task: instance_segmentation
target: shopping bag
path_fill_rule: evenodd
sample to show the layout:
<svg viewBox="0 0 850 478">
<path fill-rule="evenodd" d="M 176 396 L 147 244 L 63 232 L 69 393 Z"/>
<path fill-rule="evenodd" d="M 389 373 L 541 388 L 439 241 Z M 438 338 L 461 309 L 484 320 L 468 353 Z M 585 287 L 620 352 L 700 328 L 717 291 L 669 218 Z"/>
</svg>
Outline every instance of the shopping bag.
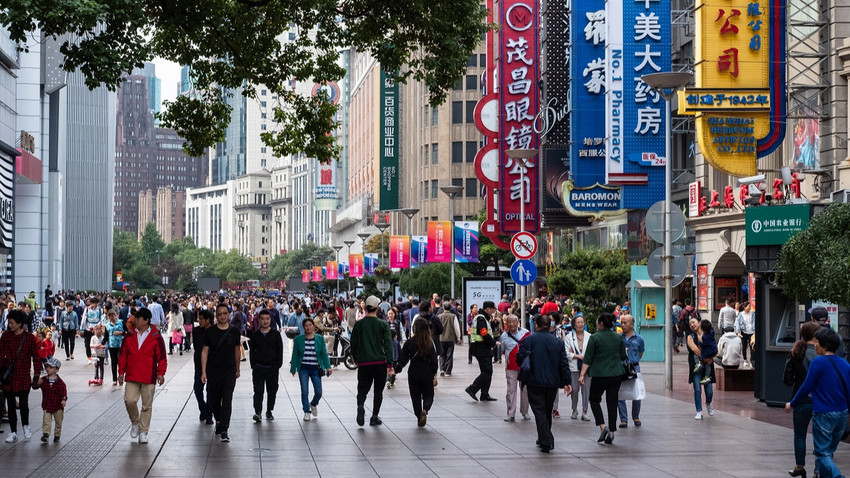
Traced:
<svg viewBox="0 0 850 478">
<path fill-rule="evenodd" d="M 620 389 L 618 395 L 618 400 L 643 400 L 646 396 L 645 384 L 640 373 L 638 373 L 636 379 L 621 382 Z"/>
<path fill-rule="evenodd" d="M 171 340 L 172 344 L 178 345 L 182 343 L 183 339 L 183 334 L 179 331 L 175 330 L 172 334 L 172 338 Z"/>
</svg>

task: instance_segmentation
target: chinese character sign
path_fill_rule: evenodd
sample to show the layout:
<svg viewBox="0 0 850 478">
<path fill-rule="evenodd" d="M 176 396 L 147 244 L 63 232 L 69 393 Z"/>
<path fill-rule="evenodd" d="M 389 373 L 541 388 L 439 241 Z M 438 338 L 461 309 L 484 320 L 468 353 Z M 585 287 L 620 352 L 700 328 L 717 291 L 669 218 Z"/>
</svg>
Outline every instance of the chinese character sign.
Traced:
<svg viewBox="0 0 850 478">
<path fill-rule="evenodd" d="M 374 275 L 375 271 L 377 268 L 379 260 L 379 255 L 376 253 L 368 253 L 364 255 L 364 270 L 366 275 Z"/>
<path fill-rule="evenodd" d="M 419 265 L 423 265 L 427 262 L 428 236 L 412 236 L 411 241 L 411 268 L 415 268 Z"/>
<path fill-rule="evenodd" d="M 478 237 L 479 231 L 477 222 L 457 221 L 454 224 L 454 237 L 455 261 L 459 263 L 475 263 L 479 262 L 478 253 Z"/>
<path fill-rule="evenodd" d="M 521 231 L 520 210 L 524 207 L 525 217 L 525 230 L 536 232 L 539 227 L 539 169 L 537 156 L 526 160 L 515 160 L 508 157 L 505 150 L 538 148 L 539 136 L 534 131 L 534 120 L 539 108 L 539 92 L 537 85 L 539 73 L 538 20 L 538 2 L 534 0 L 502 0 L 500 4 L 500 64 L 499 68 L 500 122 L 500 168 L 499 221 L 502 232 L 506 234 Z"/>
<path fill-rule="evenodd" d="M 349 254 L 349 276 L 352 278 L 358 278 L 363 277 L 363 271 L 364 259 L 363 254 Z"/>
<path fill-rule="evenodd" d="M 328 280 L 336 280 L 339 278 L 338 271 L 339 270 L 338 265 L 336 261 L 327 261 L 326 268 L 327 274 L 326 276 Z"/>
<path fill-rule="evenodd" d="M 405 269 L 410 267 L 410 236 L 394 236 L 396 235 L 390 237 L 390 248 L 389 252 L 391 268 Z"/>
<path fill-rule="evenodd" d="M 398 142 L 399 120 L 399 89 L 394 77 L 382 70 L 380 77 L 380 93 L 379 97 L 380 105 L 380 143 L 379 148 L 380 152 L 378 185 L 379 203 L 380 210 L 391 210 L 398 209 L 399 205 L 398 177 L 399 163 L 399 146 Z"/>
<path fill-rule="evenodd" d="M 312 280 L 310 275 L 311 271 L 309 269 L 305 269 L 303 270 L 302 271 L 302 282 L 304 283 L 308 283 Z"/>
<path fill-rule="evenodd" d="M 332 161 L 328 163 L 323 163 L 316 161 L 315 207 L 319 210 L 336 210 L 339 198 L 338 194 L 336 173 L 337 165 L 337 161 Z"/>
<path fill-rule="evenodd" d="M 322 280 L 322 267 L 318 266 L 316 267 L 312 267 L 312 279 L 310 279 L 314 282 L 321 282 Z"/>
<path fill-rule="evenodd" d="M 451 250 L 452 244 L 451 239 L 452 229 L 452 225 L 451 221 L 429 221 L 427 231 L 428 231 L 427 242 L 427 262 L 451 262 Z"/>
</svg>

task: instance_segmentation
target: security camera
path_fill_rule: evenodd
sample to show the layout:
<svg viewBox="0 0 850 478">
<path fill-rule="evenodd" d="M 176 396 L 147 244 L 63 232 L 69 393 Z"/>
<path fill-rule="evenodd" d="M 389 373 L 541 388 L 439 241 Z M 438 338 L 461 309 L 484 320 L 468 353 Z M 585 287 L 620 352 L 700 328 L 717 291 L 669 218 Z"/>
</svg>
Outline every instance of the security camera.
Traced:
<svg viewBox="0 0 850 478">
<path fill-rule="evenodd" d="M 740 185 L 751 185 L 766 181 L 766 177 L 763 173 L 758 175 L 741 178 L 738 179 Z"/>
</svg>

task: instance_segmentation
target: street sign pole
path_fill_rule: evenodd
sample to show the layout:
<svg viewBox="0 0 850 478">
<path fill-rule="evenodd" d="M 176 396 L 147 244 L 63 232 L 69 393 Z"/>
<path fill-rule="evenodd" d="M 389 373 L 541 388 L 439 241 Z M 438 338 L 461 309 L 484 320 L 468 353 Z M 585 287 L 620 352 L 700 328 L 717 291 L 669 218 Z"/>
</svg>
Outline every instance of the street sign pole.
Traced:
<svg viewBox="0 0 850 478">
<path fill-rule="evenodd" d="M 524 161 L 520 169 L 520 212 L 521 216 L 520 225 L 520 232 L 525 232 L 525 213 L 524 215 L 525 207 L 524 208 L 525 200 L 525 189 L 524 185 L 525 173 L 525 164 Z M 525 324 L 526 308 L 526 286 L 520 286 L 520 293 L 521 307 L 520 311 L 521 315 L 520 320 L 520 324 Z"/>
</svg>

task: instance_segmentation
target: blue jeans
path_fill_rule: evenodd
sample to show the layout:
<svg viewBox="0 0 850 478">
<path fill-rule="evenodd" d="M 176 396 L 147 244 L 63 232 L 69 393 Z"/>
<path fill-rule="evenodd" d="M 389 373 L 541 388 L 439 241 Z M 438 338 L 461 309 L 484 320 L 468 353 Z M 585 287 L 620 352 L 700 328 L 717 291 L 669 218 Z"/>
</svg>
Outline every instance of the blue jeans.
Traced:
<svg viewBox="0 0 850 478">
<path fill-rule="evenodd" d="M 310 367 L 302 367 L 298 370 L 301 392 L 301 396 L 302 408 L 305 413 L 311 412 L 311 406 L 317 406 L 322 396 L 322 387 L 320 371 L 318 368 Z M 309 389 L 308 380 L 312 382 L 314 393 L 313 400 L 308 400 Z"/>
<path fill-rule="evenodd" d="M 806 443 L 809 425 L 812 419 L 812 403 L 806 403 L 799 405 L 793 409 L 794 450 L 795 456 L 795 466 L 805 467 L 806 447 Z"/>
<path fill-rule="evenodd" d="M 212 413 L 210 404 L 208 398 L 209 393 L 206 385 L 202 383 L 201 378 L 202 374 L 201 370 L 196 370 L 194 380 L 194 393 L 198 403 L 200 414 L 204 419 L 212 419 Z M 205 389 L 207 389 L 207 399 L 205 399 L 204 394 Z"/>
<path fill-rule="evenodd" d="M 628 414 L 627 405 L 625 400 L 618 400 L 618 407 L 620 422 L 628 422 Z M 632 419 L 637 420 L 640 418 L 641 400 L 632 400 Z"/>
<path fill-rule="evenodd" d="M 814 451 L 816 466 L 821 478 L 843 478 L 843 476 L 833 460 L 833 455 L 844 431 L 846 427 L 848 411 L 844 410 L 842 411 L 832 412 L 814 413 L 812 423 Z"/>
<path fill-rule="evenodd" d="M 703 367 L 701 370 L 693 375 L 694 401 L 697 413 L 702 411 L 702 398 L 700 381 L 703 377 L 703 373 L 710 373 L 707 367 Z M 706 399 L 705 401 L 707 406 L 711 405 L 713 398 L 713 384 L 709 382 L 704 385 L 705 389 Z"/>
</svg>

